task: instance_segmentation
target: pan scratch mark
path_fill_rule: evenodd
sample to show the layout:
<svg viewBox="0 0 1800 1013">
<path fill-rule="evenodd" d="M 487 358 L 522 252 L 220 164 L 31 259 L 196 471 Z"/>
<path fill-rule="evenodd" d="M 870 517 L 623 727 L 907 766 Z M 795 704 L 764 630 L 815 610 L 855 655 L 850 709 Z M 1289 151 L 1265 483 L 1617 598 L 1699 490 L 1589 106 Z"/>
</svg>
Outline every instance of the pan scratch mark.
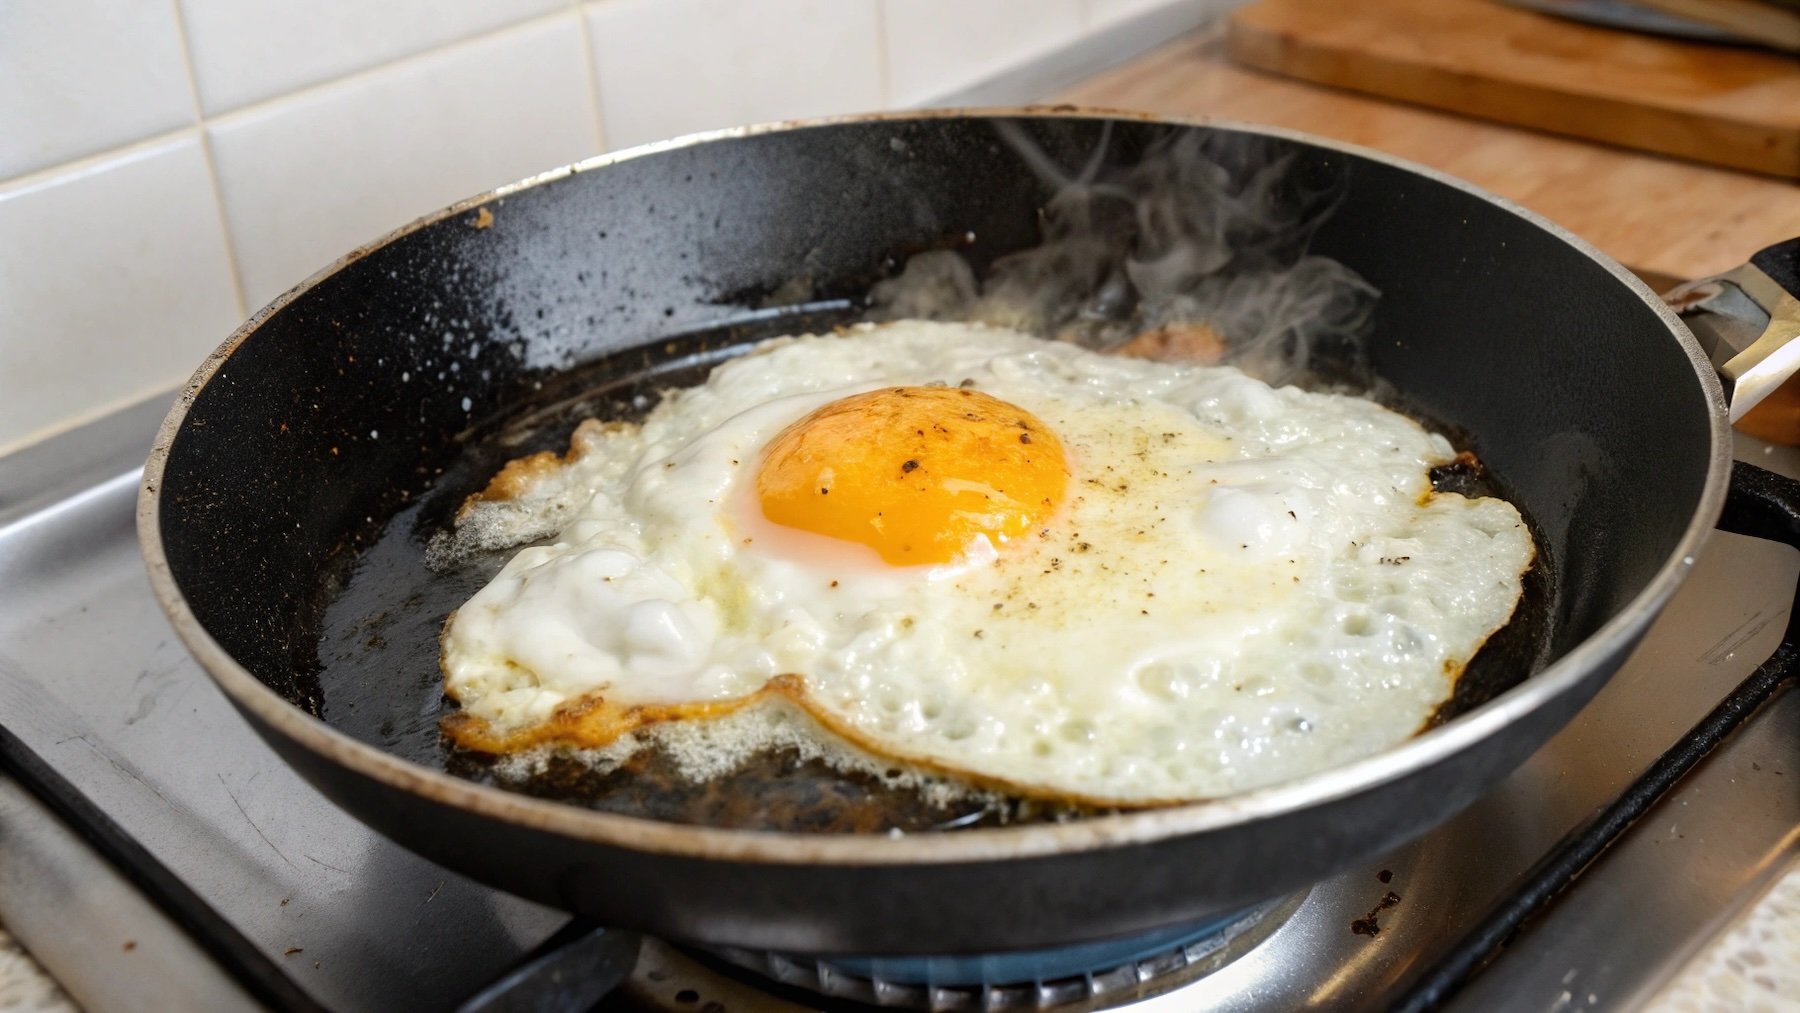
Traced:
<svg viewBox="0 0 1800 1013">
<path fill-rule="evenodd" d="M 447 881 L 439 880 L 423 903 L 428 904 L 432 902 L 439 893 Z"/>
<path fill-rule="evenodd" d="M 221 774 L 215 774 L 227 794 L 245 820 L 273 851 L 287 864 L 291 867 L 297 868 L 273 842 L 267 836 L 249 815 Z"/>
<path fill-rule="evenodd" d="M 317 865 L 347 875 L 351 874 L 350 870 L 339 867 L 326 862 L 308 854 L 303 853 L 303 857 Z"/>
</svg>

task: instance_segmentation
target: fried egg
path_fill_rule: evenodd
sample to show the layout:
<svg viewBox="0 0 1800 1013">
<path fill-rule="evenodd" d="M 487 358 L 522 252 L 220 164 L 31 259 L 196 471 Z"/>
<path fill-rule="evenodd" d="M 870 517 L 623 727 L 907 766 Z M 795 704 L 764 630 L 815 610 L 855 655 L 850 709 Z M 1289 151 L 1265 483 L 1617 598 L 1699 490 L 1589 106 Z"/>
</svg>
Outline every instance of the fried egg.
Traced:
<svg viewBox="0 0 1800 1013">
<path fill-rule="evenodd" d="M 716 368 L 704 384 L 669 392 L 640 424 L 584 422 L 566 453 L 516 460 L 464 508 L 456 537 L 484 545 L 535 539 L 448 620 L 440 644 L 446 691 L 461 707 L 445 728 L 462 746 L 502 754 L 542 746 L 602 748 L 659 725 L 697 726 L 751 707 L 800 708 L 827 734 L 868 755 L 1027 794 L 1124 807 L 1221 796 L 1327 769 L 1407 740 L 1449 696 L 1462 667 L 1513 611 L 1535 551 L 1524 520 L 1506 501 L 1433 492 L 1428 470 L 1456 457 L 1447 439 L 1364 398 L 1270 387 L 1234 369 L 1123 358 L 981 325 L 902 321 L 831 335 L 776 339 Z"/>
</svg>

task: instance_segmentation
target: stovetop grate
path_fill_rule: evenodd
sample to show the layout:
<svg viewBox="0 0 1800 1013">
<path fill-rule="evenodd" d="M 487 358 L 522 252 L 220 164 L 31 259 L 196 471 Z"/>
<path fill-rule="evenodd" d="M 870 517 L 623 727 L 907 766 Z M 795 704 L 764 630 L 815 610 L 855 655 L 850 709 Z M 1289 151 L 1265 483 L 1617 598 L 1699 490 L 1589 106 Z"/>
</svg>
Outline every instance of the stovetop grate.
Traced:
<svg viewBox="0 0 1800 1013">
<path fill-rule="evenodd" d="M 1185 986 L 1263 940 L 1300 905 L 1301 895 L 1265 904 L 1205 925 L 1162 949 L 1109 964 L 1020 980 L 1007 969 L 1025 966 L 1038 954 L 1004 954 L 989 958 L 896 958 L 855 960 L 804 957 L 727 948 L 711 951 L 728 963 L 804 993 L 876 1008 L 939 1013 L 1085 1013 L 1112 1008 Z M 985 965 L 992 977 L 982 981 L 966 969 L 972 964 Z"/>
</svg>

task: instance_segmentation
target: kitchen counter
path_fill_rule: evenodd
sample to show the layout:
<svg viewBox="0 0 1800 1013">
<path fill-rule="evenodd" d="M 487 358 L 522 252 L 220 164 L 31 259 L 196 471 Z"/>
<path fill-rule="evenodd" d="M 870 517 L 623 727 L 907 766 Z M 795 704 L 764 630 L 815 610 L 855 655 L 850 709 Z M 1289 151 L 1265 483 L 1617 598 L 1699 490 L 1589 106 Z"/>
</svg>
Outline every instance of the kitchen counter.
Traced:
<svg viewBox="0 0 1800 1013">
<path fill-rule="evenodd" d="M 1659 995 L 1653 1008 L 1659 1013 L 1707 1013 L 1727 1011 L 1800 1008 L 1800 867 L 1796 867 L 1741 919 L 1691 960 Z"/>
<path fill-rule="evenodd" d="M 1058 95 L 1054 101 L 1192 117 L 1207 116 L 1282 125 L 1381 149 L 1473 181 L 1558 222 L 1659 284 L 1727 269 L 1764 245 L 1800 234 L 1800 189 L 1787 182 L 1484 123 L 1291 81 L 1233 67 L 1223 57 L 1221 36 L 1216 30 L 1184 38 Z M 1800 998 L 1800 867 L 1796 869 L 1692 959 L 1654 1005 L 1659 1010 L 1799 1008 Z M 0 1013 L 74 1010 L 74 1005 L 0 929 Z M 1582 1009 L 1584 996 L 1570 996 L 1569 1007 Z"/>
</svg>

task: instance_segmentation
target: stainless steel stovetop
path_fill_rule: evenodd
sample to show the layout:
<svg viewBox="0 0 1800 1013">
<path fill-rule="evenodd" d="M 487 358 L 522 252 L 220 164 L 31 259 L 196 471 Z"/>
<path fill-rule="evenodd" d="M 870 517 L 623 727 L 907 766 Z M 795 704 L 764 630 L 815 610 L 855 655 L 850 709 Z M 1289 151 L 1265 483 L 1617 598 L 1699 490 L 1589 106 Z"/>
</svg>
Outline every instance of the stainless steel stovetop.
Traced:
<svg viewBox="0 0 1800 1013">
<path fill-rule="evenodd" d="M 151 595 L 138 558 L 133 522 L 138 467 L 166 404 L 159 399 L 0 461 L 0 806 L 0 919 L 90 1008 L 196 1009 L 262 1005 L 340 1010 L 453 1009 L 561 926 L 568 916 L 482 887 L 400 850 L 333 808 L 255 739 L 175 639 Z M 1778 645 L 1800 574 L 1800 552 L 1774 543 L 1718 533 L 1632 660 L 1573 723 L 1492 794 L 1428 837 L 1287 900 L 1215 970 L 1175 987 L 1133 972 L 1088 982 L 1097 1003 L 1148 1011 L 1390 1005 L 1422 976 L 1458 951 L 1558 843 L 1602 808 L 1736 686 Z M 1791 863 L 1800 824 L 1800 692 L 1780 692 L 1616 842 L 1479 974 L 1448 996 L 1451 1009 L 1627 1008 L 1640 1002 Z M 772 993 L 668 944 L 646 941 L 632 979 L 606 1008 L 731 1011 L 828 1005 Z M 1739 457 L 1800 477 L 1800 453 L 1742 442 Z"/>
</svg>

